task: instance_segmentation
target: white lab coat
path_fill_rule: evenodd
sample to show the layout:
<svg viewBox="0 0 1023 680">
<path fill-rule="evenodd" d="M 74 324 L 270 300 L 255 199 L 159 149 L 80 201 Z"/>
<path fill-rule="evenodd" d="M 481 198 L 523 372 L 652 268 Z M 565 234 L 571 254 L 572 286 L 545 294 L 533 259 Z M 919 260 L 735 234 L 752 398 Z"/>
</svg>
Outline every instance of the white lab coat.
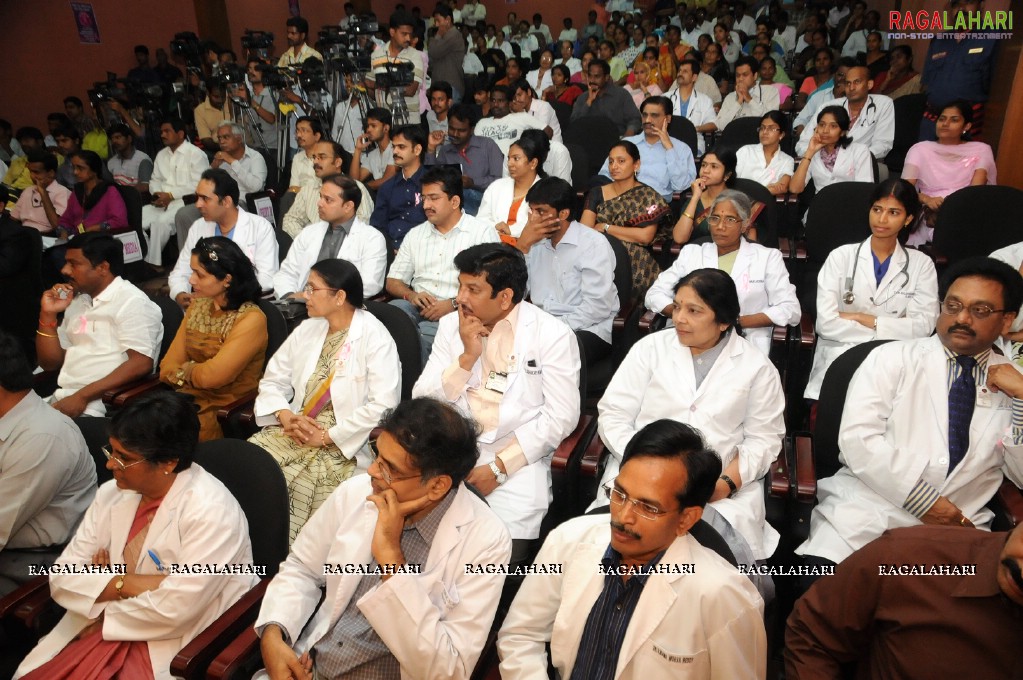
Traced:
<svg viewBox="0 0 1023 680">
<path fill-rule="evenodd" d="M 79 574 L 50 575 L 50 590 L 55 601 L 68 610 L 52 632 L 44 637 L 20 665 L 14 677 L 20 677 L 51 659 L 102 613 L 104 640 L 146 641 L 156 680 L 170 679 L 170 662 L 182 648 L 222 614 L 257 582 L 256 575 L 171 574 L 156 589 L 133 598 L 97 603 L 96 599 L 110 581 L 111 575 Z M 221 482 L 194 463 L 178 475 L 153 518 L 135 573 L 153 575 L 160 573 L 147 551 L 152 550 L 165 565 L 252 565 L 252 555 L 246 518 L 233 496 Z M 112 563 L 123 563 L 122 554 L 141 496 L 134 491 L 120 490 L 113 479 L 101 486 L 76 533 L 56 564 L 89 565 L 98 549 L 108 549 Z"/>
<path fill-rule="evenodd" d="M 799 323 L 801 312 L 795 288 L 791 282 L 780 251 L 742 239 L 731 273 L 739 298 L 741 316 L 764 312 L 775 325 L 792 325 Z M 674 300 L 673 287 L 687 274 L 699 268 L 718 268 L 718 253 L 716 244 L 712 243 L 690 244 L 683 247 L 675 263 L 659 275 L 646 294 L 645 307 L 659 313 Z M 767 355 L 770 351 L 773 327 L 744 329 L 747 340 Z"/>
<path fill-rule="evenodd" d="M 829 171 L 824 164 L 820 157 L 820 152 L 816 153 L 811 160 L 806 177 L 807 181 L 813 180 L 815 189 L 817 193 L 827 186 L 835 183 L 852 181 L 874 183 L 873 166 L 869 149 L 865 146 L 856 142 L 852 142 L 845 148 L 839 147 L 836 160 L 833 169 Z"/>
<path fill-rule="evenodd" d="M 878 161 L 883 161 L 894 145 L 895 123 L 894 100 L 884 95 L 870 94 L 859 116 L 850 128 L 847 134 L 854 142 L 866 146 Z M 795 147 L 798 156 L 803 156 L 816 129 L 818 112 L 828 106 L 840 106 L 848 110 L 848 102 L 846 97 L 822 101 L 809 121 L 803 129 Z"/>
<path fill-rule="evenodd" d="M 989 257 L 1002 261 L 1019 270 L 1023 261 L 1023 243 L 1018 243 L 1002 248 L 991 253 Z M 1013 322 L 1010 331 L 1014 333 L 1023 329 L 1023 306 Z"/>
<path fill-rule="evenodd" d="M 274 278 L 279 266 L 279 257 L 278 244 L 273 227 L 264 217 L 239 209 L 237 221 L 231 238 L 241 249 L 254 265 L 258 281 L 262 290 L 272 290 Z M 200 218 L 193 223 L 173 269 L 168 277 L 168 283 L 172 300 L 180 293 L 191 293 L 191 286 L 189 280 L 191 273 L 191 252 L 200 238 L 215 236 L 217 226 L 215 222 L 209 222 Z"/>
<path fill-rule="evenodd" d="M 714 122 L 716 115 L 714 108 L 714 103 L 711 98 L 694 88 L 688 104 L 686 115 L 682 116 L 681 109 L 681 101 L 678 91 L 678 85 L 676 81 L 665 95 L 671 100 L 673 109 L 672 115 L 687 118 L 697 128 L 707 123 Z M 703 133 L 697 132 L 698 155 L 702 155 L 705 151 L 705 139 Z"/>
<path fill-rule="evenodd" d="M 939 308 L 936 273 L 932 260 L 918 251 L 898 246 L 893 254 L 891 263 L 879 287 L 875 282 L 872 253 L 868 239 L 860 244 L 848 244 L 835 249 L 827 258 L 818 276 L 816 333 L 817 339 L 813 362 L 804 398 L 818 399 L 824 376 L 829 366 L 843 353 L 855 345 L 877 339 L 909 339 L 926 337 L 934 330 Z M 840 312 L 863 312 L 877 317 L 877 332 L 854 321 L 840 318 Z M 848 280 L 852 277 L 855 262 L 855 278 L 851 286 L 856 299 L 850 305 L 843 302 Z"/>
<path fill-rule="evenodd" d="M 509 177 L 503 177 L 493 181 L 483 194 L 480 207 L 476 217 L 480 221 L 492 227 L 501 222 L 507 222 L 510 208 L 515 196 L 514 192 L 515 180 Z M 512 236 L 517 238 L 521 233 L 527 221 L 529 208 L 528 202 L 524 198 L 520 203 L 517 211 L 515 224 L 509 225 Z M 534 184 L 541 178 L 537 175 L 533 183 Z M 505 163 L 505 173 L 508 167 Z"/>
<path fill-rule="evenodd" d="M 577 341 L 572 331 L 565 323 L 528 302 L 520 302 L 514 337 L 514 353 L 509 364 L 507 386 L 500 404 L 500 421 L 497 428 L 481 433 L 479 465 L 493 462 L 498 454 L 517 440 L 528 463 L 509 476 L 508 480 L 487 497 L 488 503 L 505 522 L 513 539 L 536 539 L 551 498 L 551 454 L 577 425 L 580 415 L 579 379 L 581 363 Z M 467 389 L 483 389 L 488 377 L 482 374 L 482 359 L 477 361 L 465 386 L 458 394 L 448 396 L 442 382 L 445 370 L 455 365 L 464 348 L 459 333 L 458 315 L 450 314 L 441 318 L 429 360 L 413 390 L 413 397 L 429 396 L 452 403 L 466 414 L 471 412 L 466 396 Z"/>
<path fill-rule="evenodd" d="M 384 412 L 399 403 L 401 390 L 401 366 L 395 343 L 385 326 L 369 312 L 357 309 L 350 325 L 348 336 L 340 349 L 330 390 L 331 405 L 336 415 L 336 425 L 328 430 L 331 441 L 349 458 L 357 458 L 359 469 L 366 470 L 373 459 L 366 445 L 371 430 L 377 426 Z M 274 413 L 285 408 L 299 414 L 307 397 L 305 390 L 309 378 L 316 366 L 328 328 L 327 320 L 313 317 L 301 323 L 289 336 L 269 361 L 260 384 L 254 410 L 257 425 L 265 426 L 277 424 Z"/>
<path fill-rule="evenodd" d="M 351 262 L 358 270 L 362 279 L 364 297 L 369 298 L 375 296 L 383 289 L 387 264 L 386 239 L 380 231 L 356 217 L 350 231 L 333 257 Z M 328 228 L 327 221 L 319 221 L 304 228 L 294 240 L 283 263 L 273 279 L 273 286 L 276 297 L 281 298 L 290 293 L 301 292 L 307 282 L 312 265 L 316 263 L 323 240 Z"/>
<path fill-rule="evenodd" d="M 491 509 L 464 486 L 459 486 L 455 498 L 443 517 L 421 574 L 396 574 L 366 593 L 356 605 L 401 665 L 401 678 L 469 678 L 488 636 L 504 582 L 503 574 L 466 574 L 466 564 L 507 564 L 512 546 L 504 525 Z M 290 554 L 268 587 L 255 625 L 257 629 L 271 621 L 285 626 L 299 654 L 306 652 L 328 632 L 346 608 L 363 575 L 324 573 L 324 565 L 370 564 L 372 557 L 371 544 L 378 516 L 376 506 L 365 498 L 372 493 L 371 477 L 362 474 L 344 481 L 310 518 L 297 537 Z M 325 585 L 326 597 L 320 606 L 321 590 Z"/>
<path fill-rule="evenodd" d="M 646 582 L 626 633 L 613 677 L 617 680 L 702 679 L 732 680 L 766 678 L 766 635 L 762 616 L 764 604 L 752 583 L 729 563 L 687 534 L 673 540 L 659 564 L 692 565 L 692 574 L 652 574 Z M 546 640 L 550 641 L 550 657 L 561 678 L 569 678 L 576 663 L 583 632 L 589 614 L 607 580 L 597 568 L 610 542 L 609 515 L 576 517 L 552 531 L 536 559 L 535 564 L 557 563 L 564 566 L 561 575 L 527 575 L 497 637 L 502 680 L 534 680 L 547 677 Z"/>
<path fill-rule="evenodd" d="M 811 518 L 810 538 L 797 549 L 796 553 L 820 556 L 838 562 L 889 529 L 920 525 L 920 520 L 901 507 L 913 488 L 921 478 L 958 507 L 977 527 L 988 529 L 994 514 L 984 506 L 1002 483 L 1003 471 L 1019 486 L 1023 480 L 1023 446 L 1013 445 L 1011 431 L 1011 398 L 1003 393 L 993 393 L 978 381 L 978 394 L 970 429 L 969 448 L 963 460 L 949 476 L 947 356 L 938 336 L 884 344 L 871 352 L 852 378 L 845 402 L 839 438 L 841 468 L 837 474 L 818 483 L 818 502 Z M 1004 357 L 991 353 L 988 365 L 1010 363 Z"/>
<path fill-rule="evenodd" d="M 748 543 L 756 559 L 766 559 L 774 552 L 780 535 L 766 523 L 762 479 L 780 451 L 785 428 L 783 413 L 785 400 L 778 372 L 768 358 L 744 339 L 732 333 L 726 340 L 727 344 L 698 389 L 694 389 L 695 381 L 692 354 L 679 341 L 675 328 L 671 327 L 644 338 L 635 344 L 615 374 L 598 405 L 598 431 L 610 454 L 600 485 L 617 477 L 624 449 L 637 431 L 655 420 L 666 418 L 689 424 L 701 431 L 709 447 L 721 456 L 723 469 L 738 455 L 742 486 L 734 497 L 722 499 L 711 504 Z M 607 501 L 601 493 L 598 504 L 606 505 Z"/>
</svg>

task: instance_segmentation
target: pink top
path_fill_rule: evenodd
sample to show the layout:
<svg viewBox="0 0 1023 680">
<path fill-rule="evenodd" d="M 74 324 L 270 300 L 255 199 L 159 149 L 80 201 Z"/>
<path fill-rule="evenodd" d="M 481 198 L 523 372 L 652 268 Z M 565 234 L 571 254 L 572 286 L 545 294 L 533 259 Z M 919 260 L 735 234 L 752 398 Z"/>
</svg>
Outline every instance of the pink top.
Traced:
<svg viewBox="0 0 1023 680">
<path fill-rule="evenodd" d="M 626 88 L 633 98 L 638 109 L 647 97 L 660 95 L 663 93 L 659 86 L 655 84 L 650 84 L 647 89 L 650 94 L 644 94 L 641 89 L 632 87 L 631 86 Z"/>
<path fill-rule="evenodd" d="M 79 202 L 76 195 L 73 191 L 69 197 L 66 210 L 60 217 L 59 226 L 68 231 L 73 235 L 77 233 L 79 224 L 90 227 L 103 222 L 107 223 L 112 233 L 118 233 L 130 229 L 128 222 L 125 204 L 119 192 L 114 186 L 110 185 L 100 200 L 86 213 Z"/>
<path fill-rule="evenodd" d="M 906 156 L 902 177 L 908 180 L 917 180 L 916 185 L 918 191 L 930 196 L 944 197 L 959 189 L 970 185 L 975 171 L 979 169 L 987 170 L 987 184 L 992 185 L 997 183 L 995 163 L 990 145 L 982 142 L 966 142 L 956 145 L 944 145 L 934 141 L 923 141 L 912 146 Z"/>
</svg>

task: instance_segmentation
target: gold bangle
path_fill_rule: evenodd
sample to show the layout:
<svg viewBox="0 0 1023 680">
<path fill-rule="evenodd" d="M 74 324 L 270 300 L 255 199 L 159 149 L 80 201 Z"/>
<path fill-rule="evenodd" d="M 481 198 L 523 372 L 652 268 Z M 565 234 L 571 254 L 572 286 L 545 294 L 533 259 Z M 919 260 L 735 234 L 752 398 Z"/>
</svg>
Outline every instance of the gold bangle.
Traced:
<svg viewBox="0 0 1023 680">
<path fill-rule="evenodd" d="M 683 211 L 682 214 L 683 217 L 687 217 L 691 220 L 695 220 L 695 216 Z"/>
<path fill-rule="evenodd" d="M 54 334 L 45 333 L 39 330 L 36 330 L 36 334 L 45 337 L 53 338 L 57 338 L 58 336 Z"/>
<path fill-rule="evenodd" d="M 324 429 L 325 430 L 321 430 L 321 445 L 322 449 L 327 447 L 326 436 L 326 430 Z"/>
</svg>

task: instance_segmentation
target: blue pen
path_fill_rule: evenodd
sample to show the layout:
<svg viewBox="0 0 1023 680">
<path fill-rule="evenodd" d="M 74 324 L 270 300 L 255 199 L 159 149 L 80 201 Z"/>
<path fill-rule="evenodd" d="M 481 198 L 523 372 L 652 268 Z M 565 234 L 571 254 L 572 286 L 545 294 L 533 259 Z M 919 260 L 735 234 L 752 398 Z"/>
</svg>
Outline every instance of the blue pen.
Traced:
<svg viewBox="0 0 1023 680">
<path fill-rule="evenodd" d="M 147 552 L 159 571 L 162 572 L 165 570 L 163 565 L 156 553 L 152 550 L 147 550 Z"/>
</svg>

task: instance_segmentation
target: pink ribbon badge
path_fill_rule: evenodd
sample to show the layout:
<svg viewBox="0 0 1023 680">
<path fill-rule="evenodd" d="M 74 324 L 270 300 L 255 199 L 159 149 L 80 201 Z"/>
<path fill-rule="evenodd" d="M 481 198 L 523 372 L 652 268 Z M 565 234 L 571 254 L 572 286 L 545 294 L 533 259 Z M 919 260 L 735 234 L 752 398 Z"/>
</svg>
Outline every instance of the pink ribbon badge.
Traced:
<svg viewBox="0 0 1023 680">
<path fill-rule="evenodd" d="M 647 213 L 652 215 L 653 214 L 657 211 L 657 206 L 653 204 L 647 208 Z"/>
<path fill-rule="evenodd" d="M 78 318 L 77 328 L 75 332 L 78 334 L 85 334 L 87 331 L 88 322 L 85 316 L 83 315 Z"/>
<path fill-rule="evenodd" d="M 337 356 L 337 372 L 343 372 L 348 358 L 349 358 L 352 352 L 352 348 L 351 343 L 347 342 L 339 349 Z"/>
</svg>

